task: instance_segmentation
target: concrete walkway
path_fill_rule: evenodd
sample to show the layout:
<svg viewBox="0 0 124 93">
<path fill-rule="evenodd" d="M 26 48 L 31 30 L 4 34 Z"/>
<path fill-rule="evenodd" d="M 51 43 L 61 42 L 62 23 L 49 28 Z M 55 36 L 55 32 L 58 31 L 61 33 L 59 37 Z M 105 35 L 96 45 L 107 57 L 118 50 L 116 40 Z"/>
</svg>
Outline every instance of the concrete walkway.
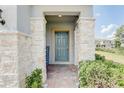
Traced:
<svg viewBox="0 0 124 93">
<path fill-rule="evenodd" d="M 47 73 L 48 75 L 47 80 L 48 88 L 77 88 L 78 86 L 78 71 L 77 66 L 71 65 L 48 65 L 47 68 Z"/>
</svg>

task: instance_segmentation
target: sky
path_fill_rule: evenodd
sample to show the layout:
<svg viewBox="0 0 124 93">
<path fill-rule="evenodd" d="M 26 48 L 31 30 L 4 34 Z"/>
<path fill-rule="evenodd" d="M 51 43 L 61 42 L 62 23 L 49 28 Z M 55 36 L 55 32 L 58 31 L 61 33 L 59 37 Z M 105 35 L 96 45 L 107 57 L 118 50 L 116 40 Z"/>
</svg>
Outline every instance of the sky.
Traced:
<svg viewBox="0 0 124 93">
<path fill-rule="evenodd" d="M 116 29 L 122 25 L 124 25 L 124 5 L 108 5 L 110 6 L 106 5 L 98 5 L 94 6 L 94 16 L 96 20 L 95 21 L 95 38 L 109 39 L 113 39 L 116 32 Z"/>
</svg>

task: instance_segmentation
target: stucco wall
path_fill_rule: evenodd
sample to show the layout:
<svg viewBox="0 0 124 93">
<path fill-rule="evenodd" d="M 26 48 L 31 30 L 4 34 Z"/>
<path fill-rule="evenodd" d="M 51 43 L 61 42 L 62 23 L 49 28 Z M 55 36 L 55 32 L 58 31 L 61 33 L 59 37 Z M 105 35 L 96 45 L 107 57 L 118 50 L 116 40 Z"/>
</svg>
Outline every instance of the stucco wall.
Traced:
<svg viewBox="0 0 124 93">
<path fill-rule="evenodd" d="M 34 17 L 36 17 L 41 16 L 41 12 L 82 12 L 80 15 L 84 17 L 92 17 L 93 15 L 93 6 L 91 5 L 68 5 L 70 6 L 64 5 L 53 5 L 55 6 L 49 5 L 50 6 L 46 5 L 47 6 L 39 5 L 33 5 L 35 6 L 31 6 L 32 10 L 31 16 Z"/>
<path fill-rule="evenodd" d="M 14 31 L 15 30 L 16 32 L 17 26 L 17 6 L 15 5 L 0 5 L 0 9 L 4 10 L 3 11 L 2 13 L 2 17 L 6 22 L 4 26 L 3 27 L 0 23 L 0 29 L 5 30 Z"/>
<path fill-rule="evenodd" d="M 2 17 L 6 22 L 4 26 L 3 27 L 0 23 L 0 29 L 5 30 L 14 31 L 18 31 L 23 32 L 29 34 L 30 34 L 31 30 L 30 32 L 30 11 L 31 13 L 30 7 L 32 6 L 24 5 L 0 5 L 0 9 L 4 10 L 3 11 L 2 13 Z"/>
<path fill-rule="evenodd" d="M 55 53 L 53 50 L 52 44 L 54 44 L 53 40 L 55 37 L 54 38 L 52 34 L 54 34 L 53 30 L 69 30 L 69 35 L 70 33 L 69 38 L 69 44 L 70 42 L 69 47 L 69 51 L 70 49 L 69 54 L 69 61 L 72 63 L 74 63 L 74 23 L 50 23 L 48 22 L 46 26 L 46 30 L 47 28 L 46 33 L 46 39 L 47 43 L 46 41 L 47 46 L 50 46 L 50 63 L 54 63 L 52 62 L 53 60 L 53 56 L 54 58 L 53 54 Z"/>
<path fill-rule="evenodd" d="M 31 33 L 30 28 L 30 14 L 31 10 L 29 5 L 18 5 L 17 8 L 17 30 L 25 33 L 30 34 Z"/>
</svg>

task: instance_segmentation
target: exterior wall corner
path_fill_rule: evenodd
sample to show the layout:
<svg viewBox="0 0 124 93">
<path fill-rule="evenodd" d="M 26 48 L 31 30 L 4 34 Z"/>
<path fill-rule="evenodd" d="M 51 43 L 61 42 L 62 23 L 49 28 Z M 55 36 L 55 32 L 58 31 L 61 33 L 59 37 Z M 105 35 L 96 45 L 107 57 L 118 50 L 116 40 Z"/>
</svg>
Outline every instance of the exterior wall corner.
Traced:
<svg viewBox="0 0 124 93">
<path fill-rule="evenodd" d="M 80 17 L 77 22 L 78 22 L 78 28 L 76 32 L 76 40 L 77 54 L 76 52 L 77 56 L 77 61 L 79 62 L 85 60 L 94 60 L 95 58 L 95 41 L 94 30 L 95 24 L 94 26 L 95 19 L 91 17 Z"/>
</svg>

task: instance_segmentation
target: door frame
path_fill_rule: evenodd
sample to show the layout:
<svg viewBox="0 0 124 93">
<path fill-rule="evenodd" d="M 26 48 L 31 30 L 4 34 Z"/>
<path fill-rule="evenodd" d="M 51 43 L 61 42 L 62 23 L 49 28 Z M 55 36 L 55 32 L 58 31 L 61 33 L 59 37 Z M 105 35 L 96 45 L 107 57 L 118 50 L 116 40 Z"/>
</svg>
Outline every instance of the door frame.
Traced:
<svg viewBox="0 0 124 93">
<path fill-rule="evenodd" d="M 71 47 L 70 38 L 70 31 L 72 30 L 68 29 L 53 29 L 52 32 L 52 55 L 53 53 L 52 62 L 49 64 L 72 64 L 72 62 L 70 60 L 70 48 L 71 50 L 70 45 Z M 69 51 L 68 55 L 69 57 L 69 61 L 55 61 L 55 32 L 68 32 L 68 39 L 69 45 L 68 43 Z"/>
</svg>

